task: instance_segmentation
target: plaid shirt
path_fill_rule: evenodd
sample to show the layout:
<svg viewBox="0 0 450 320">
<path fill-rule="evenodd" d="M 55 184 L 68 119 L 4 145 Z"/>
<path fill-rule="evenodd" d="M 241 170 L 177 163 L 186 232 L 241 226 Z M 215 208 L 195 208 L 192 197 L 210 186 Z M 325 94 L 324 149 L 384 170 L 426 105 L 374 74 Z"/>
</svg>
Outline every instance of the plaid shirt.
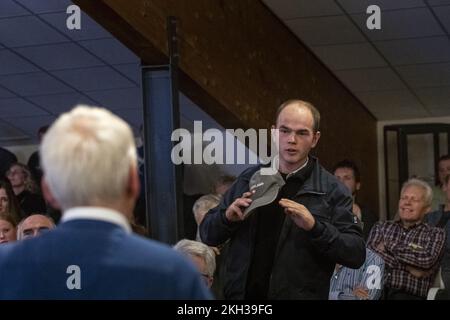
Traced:
<svg viewBox="0 0 450 320">
<path fill-rule="evenodd" d="M 368 242 L 368 247 L 378 253 L 384 260 L 386 265 L 385 276 L 385 285 L 390 288 L 398 289 L 417 296 L 426 297 L 429 287 L 433 283 L 443 251 L 445 242 L 445 230 L 433 227 L 425 223 L 419 223 L 409 228 L 404 228 L 400 221 L 388 221 L 383 223 L 379 222 L 372 229 Z M 427 272 L 425 276 L 420 278 L 413 276 L 410 272 L 405 269 L 408 266 Z"/>
</svg>

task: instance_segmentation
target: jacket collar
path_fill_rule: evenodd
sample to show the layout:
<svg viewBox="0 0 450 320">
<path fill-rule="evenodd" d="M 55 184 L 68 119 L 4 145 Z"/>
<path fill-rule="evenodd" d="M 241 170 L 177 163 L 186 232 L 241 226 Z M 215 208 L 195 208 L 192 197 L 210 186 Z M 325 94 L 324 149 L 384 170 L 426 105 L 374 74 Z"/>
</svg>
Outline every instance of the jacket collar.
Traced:
<svg viewBox="0 0 450 320">
<path fill-rule="evenodd" d="M 111 223 L 117 225 L 123 229 L 128 233 L 131 233 L 131 228 L 127 220 L 124 215 L 114 210 L 106 208 L 100 207 L 76 207 L 68 209 L 64 213 L 61 222 L 64 222 L 74 220 L 90 220 L 101 221 Z"/>
<path fill-rule="evenodd" d="M 328 190 L 326 179 L 322 178 L 323 172 L 317 158 L 309 155 L 309 161 L 311 161 L 313 166 L 312 172 L 309 176 L 305 181 L 301 190 L 297 194 L 311 193 L 318 194 L 326 194 Z M 297 177 L 300 173 L 298 170 L 291 178 Z"/>
<path fill-rule="evenodd" d="M 301 166 L 292 172 L 288 174 L 287 173 L 286 179 L 291 178 L 289 177 L 294 176 L 299 173 L 298 172 L 307 166 L 309 161 L 309 157 L 308 157 L 305 163 Z"/>
</svg>

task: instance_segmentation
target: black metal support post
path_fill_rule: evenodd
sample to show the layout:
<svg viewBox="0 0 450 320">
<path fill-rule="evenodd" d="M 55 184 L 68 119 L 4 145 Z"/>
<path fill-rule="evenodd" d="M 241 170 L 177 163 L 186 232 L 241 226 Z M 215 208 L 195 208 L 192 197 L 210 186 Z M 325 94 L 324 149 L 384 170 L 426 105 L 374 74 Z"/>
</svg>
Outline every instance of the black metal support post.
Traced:
<svg viewBox="0 0 450 320">
<path fill-rule="evenodd" d="M 145 168 L 147 216 L 147 223 L 150 227 L 152 238 L 171 244 L 179 240 L 184 234 L 183 226 L 182 185 L 182 167 L 174 164 L 171 159 L 171 152 L 174 144 L 171 140 L 172 131 L 180 127 L 179 97 L 177 72 L 178 66 L 178 59 L 176 25 L 176 19 L 169 16 L 167 25 L 169 49 L 169 64 L 156 66 L 142 66 L 143 103 L 144 107 L 144 129 L 145 135 L 144 142 Z"/>
</svg>

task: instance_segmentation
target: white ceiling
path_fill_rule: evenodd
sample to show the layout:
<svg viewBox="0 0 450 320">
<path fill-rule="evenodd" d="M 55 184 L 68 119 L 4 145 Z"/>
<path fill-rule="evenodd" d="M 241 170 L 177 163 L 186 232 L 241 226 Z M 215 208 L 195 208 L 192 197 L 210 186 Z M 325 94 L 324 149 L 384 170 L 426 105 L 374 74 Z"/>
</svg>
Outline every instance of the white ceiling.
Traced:
<svg viewBox="0 0 450 320">
<path fill-rule="evenodd" d="M 337 76 L 367 107 L 379 120 L 388 120 L 442 116 L 450 116 L 450 0 L 314 0 L 263 0 L 280 18 Z M 85 103 L 107 107 L 127 120 L 135 129 L 142 123 L 139 58 L 84 13 L 81 18 L 81 30 L 69 30 L 66 26 L 66 9 L 72 2 L 68 0 L 0 0 L 0 146 L 15 145 L 35 142 L 37 129 L 55 119 L 60 113 L 68 110 L 77 103 Z M 182 121 L 185 127 L 193 120 L 200 119 L 210 122 L 206 127 L 218 126 L 189 100 L 181 96 Z M 367 15 L 365 11 L 370 3 L 381 6 L 382 31 L 368 31 L 365 26 Z"/>
<path fill-rule="evenodd" d="M 137 130 L 142 122 L 142 105 L 140 83 L 140 59 L 83 12 L 81 18 L 81 30 L 70 30 L 66 27 L 67 7 L 73 3 L 68 0 L 0 0 L 0 146 L 6 146 L 36 143 L 38 128 L 51 122 L 61 113 L 71 109 L 75 104 L 82 103 L 106 107 L 126 120 Z M 182 115 L 182 126 L 189 127 L 193 119 L 201 119 L 206 122 L 205 127 L 218 127 L 217 123 L 210 121 L 209 117 L 182 94 L 180 100 Z"/>
<path fill-rule="evenodd" d="M 379 120 L 392 120 L 444 116 L 450 116 L 450 0 L 281 0 L 262 0 L 324 63 Z M 368 5 L 378 5 L 381 10 L 381 30 L 369 30 L 366 26 L 366 21 L 369 16 L 366 12 Z"/>
</svg>

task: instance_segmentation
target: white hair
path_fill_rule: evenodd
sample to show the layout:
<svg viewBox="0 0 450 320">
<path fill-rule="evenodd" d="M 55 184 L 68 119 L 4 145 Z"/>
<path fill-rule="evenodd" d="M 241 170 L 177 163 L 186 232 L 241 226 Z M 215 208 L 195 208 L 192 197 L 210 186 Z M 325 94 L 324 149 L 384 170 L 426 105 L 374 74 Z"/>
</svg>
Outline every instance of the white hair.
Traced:
<svg viewBox="0 0 450 320">
<path fill-rule="evenodd" d="M 99 202 L 108 202 L 116 199 L 124 194 L 131 167 L 136 165 L 136 150 L 131 129 L 124 121 L 105 109 L 80 105 L 68 112 L 63 114 L 55 121 L 46 134 L 41 145 L 40 152 L 44 175 L 51 192 L 63 210 L 73 207 L 94 205 Z"/>
<path fill-rule="evenodd" d="M 214 251 L 209 247 L 203 243 L 196 241 L 185 239 L 183 239 L 175 244 L 173 248 L 177 251 L 182 253 L 185 255 L 197 256 L 204 259 L 206 267 L 206 272 L 209 277 L 213 277 L 216 268 L 215 255 Z"/>
<path fill-rule="evenodd" d="M 424 200 L 427 207 L 431 206 L 432 202 L 433 194 L 433 192 L 431 188 L 428 183 L 422 180 L 416 178 L 412 178 L 408 180 L 402 185 L 402 186 L 400 194 L 403 194 L 404 191 L 407 187 L 414 186 L 421 188 L 424 192 Z"/>
</svg>

